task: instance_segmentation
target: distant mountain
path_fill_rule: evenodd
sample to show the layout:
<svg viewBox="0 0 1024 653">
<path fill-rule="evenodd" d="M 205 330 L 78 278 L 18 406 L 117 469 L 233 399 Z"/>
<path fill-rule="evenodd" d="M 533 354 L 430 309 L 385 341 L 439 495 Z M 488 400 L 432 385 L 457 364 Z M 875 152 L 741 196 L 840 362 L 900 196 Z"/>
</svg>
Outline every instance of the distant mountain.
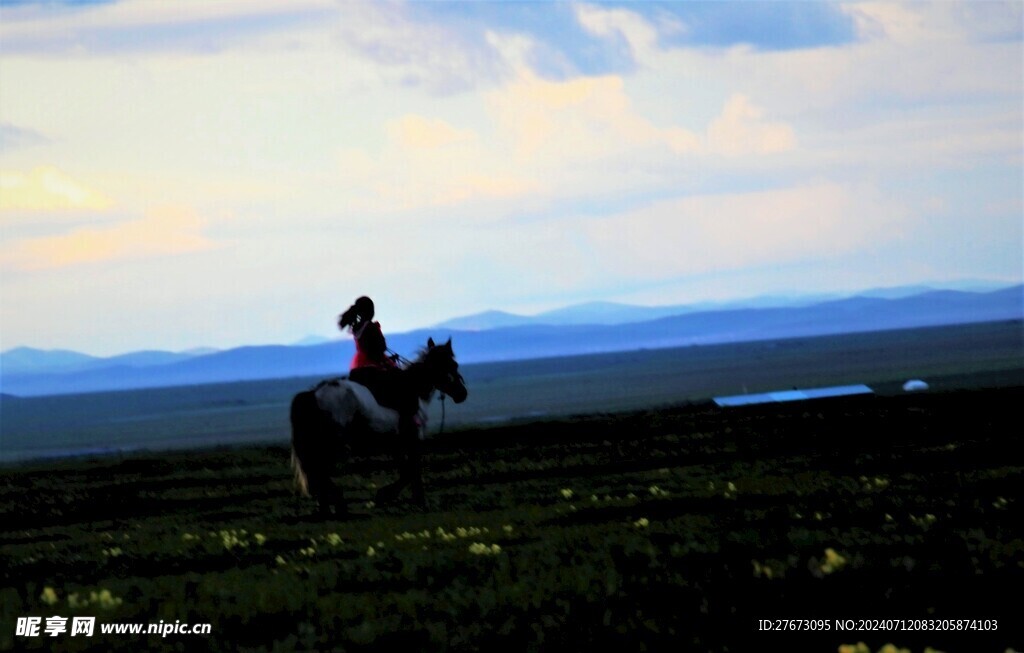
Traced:
<svg viewBox="0 0 1024 653">
<path fill-rule="evenodd" d="M 700 305 L 685 305 L 650 307 L 604 302 L 591 302 L 540 313 L 534 319 L 535 323 L 559 326 L 564 325 L 583 325 L 588 324 L 611 325 L 646 321 L 700 310 Z"/>
<path fill-rule="evenodd" d="M 527 316 L 498 311 L 489 311 L 453 319 L 437 324 L 435 328 L 476 331 L 514 326 L 537 325 L 613 325 L 647 321 L 679 315 L 718 310 L 734 310 L 754 308 L 774 308 L 807 306 L 824 302 L 857 296 L 895 299 L 934 291 L 939 288 L 928 285 L 916 285 L 872 289 L 854 294 L 842 293 L 795 295 L 766 295 L 727 301 L 706 301 L 689 304 L 658 306 L 644 306 L 610 302 L 592 302 L 573 305 Z M 984 291 L 993 290 L 1006 286 L 987 282 L 975 281 L 962 283 Z"/>
<path fill-rule="evenodd" d="M 434 328 L 469 331 L 478 331 L 515 326 L 521 326 L 535 322 L 535 317 L 523 316 L 495 310 L 480 313 L 448 320 L 435 326 Z"/>
<path fill-rule="evenodd" d="M 194 357 L 197 354 L 185 353 L 178 353 L 163 351 L 157 351 L 151 350 L 124 354 L 104 359 L 102 359 L 105 367 L 108 366 L 119 365 L 137 367 L 146 367 L 156 365 L 162 365 L 189 359 Z M 94 361 L 90 366 L 94 366 L 98 363 Z"/>
<path fill-rule="evenodd" d="M 73 351 L 63 350 L 43 350 L 26 347 L 18 347 L 0 354 L 0 371 L 4 374 L 18 374 L 48 371 L 68 371 L 81 368 L 91 362 L 99 360 L 95 357 Z"/>
<path fill-rule="evenodd" d="M 823 296 L 804 299 L 776 297 L 762 297 L 732 302 L 705 302 L 683 305 L 645 306 L 608 302 L 593 302 L 573 305 L 528 316 L 498 311 L 489 311 L 452 319 L 438 324 L 433 328 L 473 331 L 479 331 L 516 326 L 539 325 L 557 326 L 580 325 L 613 325 L 647 321 L 670 316 L 723 308 L 749 308 L 753 307 L 799 305 L 832 298 Z"/>
<path fill-rule="evenodd" d="M 191 357 L 215 353 L 221 350 L 215 348 L 209 347 L 198 347 L 191 349 L 180 352 Z"/>
<path fill-rule="evenodd" d="M 26 374 L 45 374 L 66 373 L 104 368 L 123 367 L 145 367 L 168 364 L 215 352 L 215 349 L 199 349 L 178 353 L 162 351 L 141 351 L 103 358 L 65 350 L 42 350 L 25 347 L 19 347 L 0 354 L 0 371 L 4 376 Z"/>
<path fill-rule="evenodd" d="M 467 363 L 660 348 L 899 329 L 955 324 L 1024 319 L 1024 285 L 990 292 L 933 291 L 895 299 L 875 297 L 853 297 L 816 303 L 808 306 L 704 310 L 623 324 L 527 324 L 480 330 L 439 328 L 387 335 L 390 347 L 411 359 L 430 336 L 439 341 L 451 337 L 460 362 Z M 244 347 L 162 364 L 138 365 L 126 364 L 61 373 L 11 373 L 4 367 L 2 392 L 14 395 L 38 395 L 291 377 L 334 376 L 346 373 L 353 349 L 350 338 L 318 345 Z M 590 306 L 590 315 L 616 312 L 614 305 Z"/>
</svg>

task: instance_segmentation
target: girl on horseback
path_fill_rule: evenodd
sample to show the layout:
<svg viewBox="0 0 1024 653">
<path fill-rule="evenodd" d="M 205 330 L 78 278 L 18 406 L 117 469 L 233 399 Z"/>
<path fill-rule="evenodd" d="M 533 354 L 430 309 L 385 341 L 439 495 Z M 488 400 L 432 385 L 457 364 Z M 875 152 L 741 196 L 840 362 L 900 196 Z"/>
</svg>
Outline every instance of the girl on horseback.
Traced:
<svg viewBox="0 0 1024 653">
<path fill-rule="evenodd" d="M 393 409 L 399 413 L 399 435 L 416 442 L 419 437 L 419 424 L 417 418 L 420 409 L 419 398 L 400 373 L 396 360 L 397 356 L 389 357 L 385 338 L 379 323 L 373 320 L 375 311 L 373 300 L 363 295 L 339 317 L 338 327 L 343 330 L 350 328 L 355 341 L 356 351 L 350 365 L 349 379 L 368 388 L 380 405 Z"/>
<path fill-rule="evenodd" d="M 361 296 L 339 318 L 338 326 L 341 330 L 350 329 L 355 341 L 356 351 L 349 368 L 353 370 L 370 367 L 393 368 L 397 367 L 394 359 L 387 356 L 387 348 L 386 341 L 379 323 L 373 320 L 375 310 L 373 301 L 369 297 Z"/>
</svg>

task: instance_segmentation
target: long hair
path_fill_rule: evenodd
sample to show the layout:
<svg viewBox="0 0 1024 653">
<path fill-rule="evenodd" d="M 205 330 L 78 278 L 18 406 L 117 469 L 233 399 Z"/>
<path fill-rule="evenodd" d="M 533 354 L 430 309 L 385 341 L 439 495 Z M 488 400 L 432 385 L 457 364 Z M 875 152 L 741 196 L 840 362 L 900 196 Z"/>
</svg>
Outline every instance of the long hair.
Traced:
<svg viewBox="0 0 1024 653">
<path fill-rule="evenodd" d="M 358 324 L 368 322 L 374 317 L 375 309 L 373 301 L 367 296 L 360 297 L 340 316 L 338 325 L 340 329 L 344 329 L 350 326 L 358 326 Z"/>
</svg>

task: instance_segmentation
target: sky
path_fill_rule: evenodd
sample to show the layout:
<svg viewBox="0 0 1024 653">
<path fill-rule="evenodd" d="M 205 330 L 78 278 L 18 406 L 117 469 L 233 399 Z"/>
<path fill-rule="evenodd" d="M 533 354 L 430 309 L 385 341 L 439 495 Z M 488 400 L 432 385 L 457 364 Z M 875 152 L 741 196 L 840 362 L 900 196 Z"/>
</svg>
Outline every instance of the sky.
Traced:
<svg viewBox="0 0 1024 653">
<path fill-rule="evenodd" d="M 819 293 L 967 279 L 1020 283 L 1024 272 L 1024 87 L 1022 2 L 377 2 L 301 0 L 50 2 L 0 2 L 0 347 L 62 348 L 102 355 L 145 349 L 171 350 L 294 342 L 312 334 L 340 339 L 335 318 L 361 294 L 373 297 L 384 333 L 408 330 L 488 309 L 530 314 L 574 303 L 600 301 L 661 305 L 777 294 Z"/>
</svg>

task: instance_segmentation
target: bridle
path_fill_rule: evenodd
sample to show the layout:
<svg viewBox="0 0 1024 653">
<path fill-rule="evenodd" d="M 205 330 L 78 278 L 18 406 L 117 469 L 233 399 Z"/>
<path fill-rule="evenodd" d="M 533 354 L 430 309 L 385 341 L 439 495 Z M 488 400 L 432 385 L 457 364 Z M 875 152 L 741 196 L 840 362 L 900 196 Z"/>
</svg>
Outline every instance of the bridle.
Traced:
<svg viewBox="0 0 1024 653">
<path fill-rule="evenodd" d="M 438 386 L 436 389 L 439 395 L 441 405 L 442 415 L 440 427 L 437 435 L 442 435 L 444 431 L 446 416 L 446 403 L 447 393 Z M 387 347 L 385 352 L 392 359 L 399 363 L 404 367 L 408 367 L 413 362 Z M 451 372 L 446 376 L 449 383 L 457 383 L 465 386 L 465 381 L 461 374 L 457 372 Z"/>
</svg>

